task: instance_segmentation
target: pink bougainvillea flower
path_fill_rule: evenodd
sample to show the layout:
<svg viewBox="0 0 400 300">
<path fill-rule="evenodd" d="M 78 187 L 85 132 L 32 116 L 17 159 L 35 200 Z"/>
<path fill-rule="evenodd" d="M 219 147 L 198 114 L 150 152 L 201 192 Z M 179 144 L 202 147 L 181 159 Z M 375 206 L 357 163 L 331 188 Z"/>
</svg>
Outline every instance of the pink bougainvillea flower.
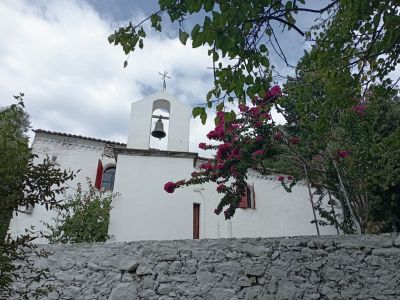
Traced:
<svg viewBox="0 0 400 300">
<path fill-rule="evenodd" d="M 214 130 L 210 131 L 207 135 L 208 138 L 211 139 L 221 139 L 225 137 L 224 123 L 219 123 L 215 128 Z"/>
<path fill-rule="evenodd" d="M 230 171 L 232 176 L 237 177 L 239 174 L 237 170 L 237 167 L 235 166 L 231 166 Z"/>
<path fill-rule="evenodd" d="M 209 171 L 213 170 L 213 165 L 212 167 L 211 163 L 204 163 L 199 166 L 202 170 L 203 169 Z"/>
<path fill-rule="evenodd" d="M 285 177 L 281 175 L 278 177 L 278 180 L 282 182 L 283 181 L 285 180 Z"/>
<path fill-rule="evenodd" d="M 256 157 L 264 155 L 264 151 L 263 149 L 260 149 L 255 151 L 252 153 L 253 158 L 254 157 Z"/>
<path fill-rule="evenodd" d="M 231 152 L 228 158 L 229 159 L 239 159 L 241 158 L 240 151 L 236 148 L 234 148 Z"/>
<path fill-rule="evenodd" d="M 217 190 L 218 193 L 220 193 L 227 187 L 223 184 L 219 184 L 221 185 L 218 185 L 216 190 Z"/>
<path fill-rule="evenodd" d="M 293 137 L 290 139 L 290 143 L 294 145 L 296 145 L 300 144 L 300 138 L 298 137 Z"/>
<path fill-rule="evenodd" d="M 239 107 L 238 105 L 240 111 L 243 112 L 247 112 L 249 109 L 250 108 L 246 105 L 242 103 L 240 105 L 239 103 Z"/>
<path fill-rule="evenodd" d="M 200 145 L 198 147 L 201 149 L 205 150 L 207 145 L 205 144 L 207 143 L 202 142 L 198 144 Z"/>
<path fill-rule="evenodd" d="M 275 132 L 274 132 L 273 136 L 274 140 L 278 140 L 277 141 L 282 139 L 283 136 L 281 132 L 279 131 Z"/>
<path fill-rule="evenodd" d="M 217 157 L 217 159 L 222 160 L 227 152 L 231 149 L 231 144 L 229 143 L 223 143 L 225 144 L 221 144 L 218 146 L 218 150 L 216 155 Z"/>
<path fill-rule="evenodd" d="M 268 113 L 264 113 L 260 115 L 260 119 L 263 120 L 270 120 L 271 119 L 271 115 Z"/>
<path fill-rule="evenodd" d="M 290 174 L 287 178 L 288 180 L 292 180 L 293 178 Z"/>
<path fill-rule="evenodd" d="M 348 151 L 344 150 L 337 150 L 337 155 L 342 158 L 346 158 L 347 157 L 350 155 Z"/>
<path fill-rule="evenodd" d="M 263 139 L 264 138 L 260 135 L 259 134 L 256 138 L 257 143 L 258 142 L 261 142 Z"/>
<path fill-rule="evenodd" d="M 271 89 L 267 91 L 264 97 L 265 100 L 268 100 L 268 102 L 273 102 L 273 100 L 282 94 L 281 89 L 278 85 L 276 85 L 271 88 Z"/>
<path fill-rule="evenodd" d="M 218 118 L 220 123 L 224 123 L 224 119 L 225 113 L 223 111 L 219 111 L 216 113 L 217 117 Z"/>
<path fill-rule="evenodd" d="M 360 116 L 364 116 L 366 113 L 366 105 L 364 104 L 360 104 L 352 106 L 352 110 Z"/>
<path fill-rule="evenodd" d="M 171 182 L 167 182 L 164 186 L 164 190 L 169 193 L 173 193 L 175 189 L 178 186 L 175 183 Z"/>
<path fill-rule="evenodd" d="M 260 108 L 257 106 L 250 108 L 249 113 L 254 117 L 258 117 L 258 116 L 260 113 Z"/>
<path fill-rule="evenodd" d="M 216 169 L 220 170 L 224 168 L 225 165 L 223 163 L 219 163 L 216 165 Z"/>
<path fill-rule="evenodd" d="M 279 96 L 282 94 L 281 88 L 277 85 L 273 86 L 269 91 L 270 97 L 274 97 Z"/>
<path fill-rule="evenodd" d="M 259 121 L 258 121 L 254 123 L 254 126 L 257 128 L 261 128 L 263 125 L 263 123 Z"/>
</svg>

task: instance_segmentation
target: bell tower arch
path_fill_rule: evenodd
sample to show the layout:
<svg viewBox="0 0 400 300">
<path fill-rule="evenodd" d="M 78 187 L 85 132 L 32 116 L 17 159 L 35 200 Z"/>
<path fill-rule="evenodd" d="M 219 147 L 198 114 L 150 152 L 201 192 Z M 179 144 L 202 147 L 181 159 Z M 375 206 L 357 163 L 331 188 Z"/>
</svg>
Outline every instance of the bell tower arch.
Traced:
<svg viewBox="0 0 400 300">
<path fill-rule="evenodd" d="M 127 148 L 147 150 L 149 149 L 151 133 L 153 129 L 152 124 L 153 112 L 158 109 L 166 110 L 169 114 L 169 119 L 168 140 L 167 151 L 176 151 L 189 152 L 189 135 L 191 111 L 189 107 L 173 97 L 173 96 L 164 91 L 165 92 L 159 92 L 132 103 L 131 106 L 131 113 L 128 137 L 127 144 Z"/>
</svg>

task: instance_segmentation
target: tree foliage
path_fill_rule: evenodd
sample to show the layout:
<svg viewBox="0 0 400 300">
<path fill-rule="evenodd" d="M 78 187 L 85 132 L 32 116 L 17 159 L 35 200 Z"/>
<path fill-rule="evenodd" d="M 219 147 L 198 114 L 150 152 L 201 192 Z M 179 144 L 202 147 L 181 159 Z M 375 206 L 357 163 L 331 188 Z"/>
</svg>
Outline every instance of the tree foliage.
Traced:
<svg viewBox="0 0 400 300">
<path fill-rule="evenodd" d="M 19 96 L 14 96 L 18 103 L 0 110 L 0 225 L 0 291 L 4 294 L 8 293 L 10 285 L 17 269 L 14 260 L 23 260 L 27 265 L 33 267 L 28 258 L 24 254 L 25 249 L 34 247 L 29 243 L 37 237 L 28 232 L 24 235 L 15 238 L 7 235 L 8 228 L 10 220 L 14 213 L 26 213 L 26 208 L 32 208 L 38 205 L 44 205 L 47 210 L 63 206 L 57 196 L 65 192 L 65 182 L 74 178 L 75 173 L 61 170 L 47 158 L 37 164 L 33 163 L 34 156 L 28 146 L 27 132 L 29 128 L 29 121 L 28 116 L 24 109 L 23 96 L 22 92 Z M 32 271 L 32 279 L 39 278 L 40 272 L 36 273 Z"/>
<path fill-rule="evenodd" d="M 120 28 L 109 36 L 109 42 L 115 45 L 121 45 L 126 55 L 138 48 L 143 48 L 146 35 L 144 23 L 148 20 L 152 28 L 158 31 L 162 30 L 163 17 L 167 15 L 171 21 L 179 24 L 179 39 L 185 46 L 190 37 L 192 48 L 206 46 L 213 65 L 215 87 L 207 94 L 206 102 L 209 107 L 224 100 L 246 102 L 246 96 L 251 98 L 256 95 L 264 95 L 273 79 L 273 66 L 270 61 L 270 53 L 275 52 L 289 66 L 285 53 L 281 46 L 276 32 L 279 25 L 285 30 L 295 30 L 306 41 L 319 41 L 314 59 L 320 61 L 319 65 L 329 66 L 325 75 L 331 77 L 340 76 L 340 66 L 357 66 L 359 70 L 351 75 L 361 84 L 367 85 L 377 79 L 382 80 L 397 66 L 400 49 L 400 19 L 397 1 L 341 0 L 331 0 L 326 6 L 315 8 L 316 3 L 311 1 L 257 0 L 244 1 L 236 0 L 159 0 L 159 10 L 138 24 L 130 24 Z M 317 17 L 311 29 L 302 29 L 297 26 L 295 19 L 299 17 Z M 187 19 L 193 15 L 199 15 L 203 21 L 188 28 Z M 198 114 L 205 123 L 206 110 Z M 338 68 L 339 74 L 334 72 Z"/>
<path fill-rule="evenodd" d="M 111 205 L 112 201 L 117 195 L 106 192 L 100 192 L 94 187 L 89 178 L 87 178 L 89 190 L 84 193 L 79 183 L 75 194 L 71 195 L 66 198 L 62 209 L 58 210 L 59 215 L 55 220 L 55 225 L 46 224 L 51 233 L 46 236 L 51 243 L 71 243 L 94 242 L 104 242 L 109 238 L 108 231 L 110 216 Z"/>
<path fill-rule="evenodd" d="M 302 142 L 295 155 L 305 158 L 309 171 L 308 178 L 321 195 L 328 193 L 333 196 L 340 202 L 343 214 L 341 221 L 335 218 L 335 211 L 326 211 L 319 207 L 321 215 L 334 222 L 345 232 L 369 232 L 399 230 L 398 224 L 400 217 L 398 213 L 399 197 L 396 186 L 398 185 L 397 177 L 400 159 L 397 148 L 389 146 L 387 140 L 399 139 L 398 130 L 400 117 L 398 91 L 385 83 L 379 85 L 371 86 L 366 90 L 360 89 L 359 81 L 352 77 L 349 69 L 342 68 L 343 74 L 335 80 L 326 77 L 316 72 L 306 72 L 308 64 L 314 64 L 319 61 L 313 59 L 314 51 L 304 57 L 298 67 L 297 76 L 289 80 L 284 88 L 288 95 L 280 101 L 280 108 L 286 119 L 285 131 L 291 134 L 299 135 Z M 294 176 L 304 176 L 304 170 L 287 166 L 287 172 L 295 172 Z M 322 66 L 317 69 L 326 72 Z M 390 195 L 383 190 L 391 190 Z"/>
</svg>

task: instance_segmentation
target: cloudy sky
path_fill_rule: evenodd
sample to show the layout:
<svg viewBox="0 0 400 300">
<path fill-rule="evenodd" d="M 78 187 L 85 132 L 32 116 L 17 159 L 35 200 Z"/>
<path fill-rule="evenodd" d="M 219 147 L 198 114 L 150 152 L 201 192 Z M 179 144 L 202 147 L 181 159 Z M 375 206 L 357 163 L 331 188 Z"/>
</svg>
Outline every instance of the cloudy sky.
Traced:
<svg viewBox="0 0 400 300">
<path fill-rule="evenodd" d="M 158 73 L 167 70 L 172 77 L 167 83 L 167 91 L 183 102 L 193 107 L 197 104 L 204 103 L 206 93 L 212 86 L 211 62 L 205 48 L 194 49 L 181 45 L 175 34 L 174 28 L 167 26 L 161 34 L 151 31 L 145 41 L 145 49 L 130 56 L 128 68 L 122 68 L 125 57 L 120 47 L 108 45 L 107 38 L 117 27 L 126 24 L 130 19 L 134 23 L 153 12 L 157 7 L 157 2 L 153 0 L 53 0 L 1 0 L 0 5 L 0 35 L 2 39 L 0 46 L 0 108 L 14 103 L 12 96 L 24 91 L 26 108 L 31 117 L 32 128 L 64 132 L 117 141 L 126 142 L 130 107 L 131 102 L 162 89 L 162 83 Z M 207 126 L 202 126 L 198 119 L 191 121 L 191 138 L 190 151 L 197 151 L 198 141 L 203 141 L 213 122 L 210 117 Z M 293 31 L 281 42 L 288 47 L 289 58 L 293 64 L 308 46 L 302 43 Z M 289 70 L 281 69 L 285 73 Z"/>
</svg>

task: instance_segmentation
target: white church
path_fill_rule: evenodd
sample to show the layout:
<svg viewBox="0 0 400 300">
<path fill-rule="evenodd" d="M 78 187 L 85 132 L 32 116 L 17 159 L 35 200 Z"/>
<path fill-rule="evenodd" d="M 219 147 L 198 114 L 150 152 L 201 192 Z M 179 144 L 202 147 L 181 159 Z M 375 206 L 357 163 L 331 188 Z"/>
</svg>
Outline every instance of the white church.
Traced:
<svg viewBox="0 0 400 300">
<path fill-rule="evenodd" d="M 191 173 L 196 170 L 203 159 L 197 153 L 189 152 L 189 144 L 191 108 L 181 102 L 166 92 L 159 92 L 132 103 L 129 130 L 126 144 L 69 134 L 36 129 L 32 148 L 33 153 L 37 154 L 40 162 L 47 155 L 55 161 L 63 169 L 80 170 L 73 182 L 68 185 L 74 188 L 79 181 L 85 191 L 86 176 L 92 179 L 98 189 L 120 194 L 112 203 L 109 233 L 112 241 L 159 240 L 246 237 L 268 237 L 310 235 L 317 235 L 316 226 L 309 222 L 314 219 L 307 186 L 299 185 L 295 186 L 292 193 L 287 193 L 275 177 L 265 177 L 251 170 L 248 175 L 249 192 L 245 204 L 240 206 L 231 220 L 225 220 L 223 214 L 215 216 L 214 211 L 221 197 L 216 191 L 215 183 L 180 188 L 172 194 L 166 193 L 163 188 L 166 182 L 189 178 Z M 12 218 L 9 231 L 13 234 L 23 233 L 25 229 L 34 226 L 36 230 L 46 230 L 41 220 L 49 223 L 57 216 L 55 211 L 46 211 L 41 205 Z M 161 137 L 166 134 L 162 131 L 154 133 L 153 129 L 155 120 L 159 130 L 163 119 L 167 125 L 166 132 L 167 145 L 166 150 L 158 150 L 150 148 L 150 142 L 154 135 Z M 318 227 L 322 235 L 337 234 L 336 228 L 329 226 Z M 167 112 L 169 116 L 158 116 L 154 113 L 161 110 Z"/>
</svg>

